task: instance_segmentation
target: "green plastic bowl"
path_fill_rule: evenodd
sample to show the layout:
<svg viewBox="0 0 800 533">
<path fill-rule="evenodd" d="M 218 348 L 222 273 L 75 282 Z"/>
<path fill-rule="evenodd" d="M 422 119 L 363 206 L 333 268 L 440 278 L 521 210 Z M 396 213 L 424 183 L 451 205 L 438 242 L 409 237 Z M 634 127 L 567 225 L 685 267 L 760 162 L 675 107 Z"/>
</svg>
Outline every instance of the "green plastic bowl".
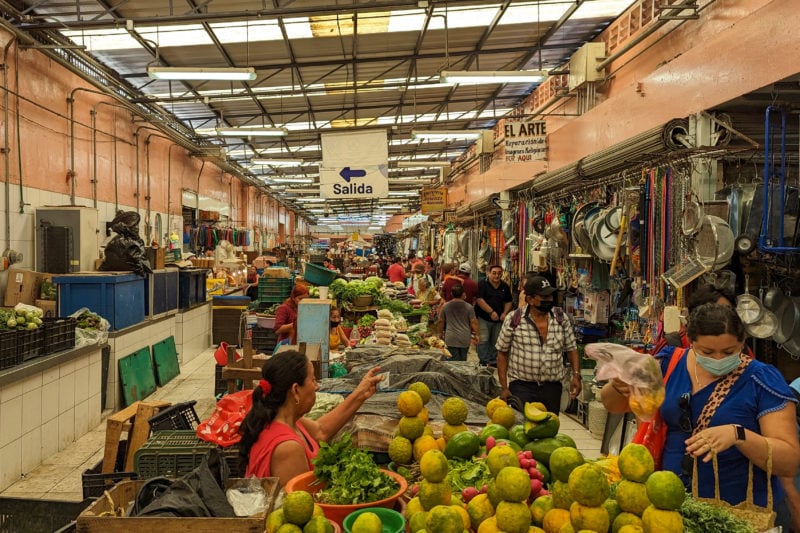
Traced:
<svg viewBox="0 0 800 533">
<path fill-rule="evenodd" d="M 395 510 L 381 507 L 374 507 L 357 510 L 347 515 L 343 522 L 343 526 L 345 533 L 351 533 L 351 528 L 357 517 L 361 514 L 367 512 L 371 512 L 377 515 L 380 519 L 382 523 L 382 533 L 404 533 L 406 525 L 405 520 L 402 514 Z"/>
</svg>

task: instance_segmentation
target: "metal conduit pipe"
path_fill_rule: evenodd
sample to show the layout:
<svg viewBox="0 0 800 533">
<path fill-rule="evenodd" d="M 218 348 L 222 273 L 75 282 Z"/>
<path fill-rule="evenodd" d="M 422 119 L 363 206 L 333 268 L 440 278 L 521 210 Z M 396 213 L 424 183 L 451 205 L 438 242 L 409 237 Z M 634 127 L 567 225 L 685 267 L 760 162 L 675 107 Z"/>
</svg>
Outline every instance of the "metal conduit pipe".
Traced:
<svg viewBox="0 0 800 533">
<path fill-rule="evenodd" d="M 17 46 L 14 53 L 15 55 L 15 128 L 16 134 L 18 174 L 19 184 L 19 213 L 23 215 L 25 203 L 24 201 L 23 180 L 22 157 L 21 129 L 20 125 L 21 119 L 19 88 L 19 47 Z M 8 151 L 8 144 L 6 148 Z"/>
<path fill-rule="evenodd" d="M 97 209 L 97 185 L 98 181 L 97 170 L 97 120 L 96 116 L 100 106 L 105 105 L 114 108 L 114 115 L 112 127 L 113 150 L 114 172 L 115 210 L 118 211 L 118 194 L 117 159 L 116 116 L 116 108 L 120 108 L 129 110 L 128 106 L 122 106 L 111 102 L 101 101 L 95 104 L 90 112 L 91 117 L 92 139 L 93 168 L 92 175 L 93 197 L 93 206 Z"/>
<path fill-rule="evenodd" d="M 166 208 L 167 214 L 167 231 L 171 231 L 171 154 L 172 148 L 179 146 L 173 143 L 173 144 L 169 145 L 168 152 L 168 157 L 167 180 L 167 204 Z"/>
<path fill-rule="evenodd" d="M 596 71 L 602 71 L 608 65 L 648 37 L 656 31 L 674 19 L 668 18 L 657 18 L 655 22 L 646 28 L 639 34 L 601 62 L 596 67 Z M 662 14 L 661 17 L 673 17 L 679 14 L 682 10 L 696 7 L 696 0 L 686 0 L 685 2 L 668 8 L 670 12 Z"/>
<path fill-rule="evenodd" d="M 5 155 L 4 159 L 5 181 L 5 249 L 10 249 L 11 245 L 10 214 L 10 166 L 8 149 L 10 142 L 9 130 L 8 127 L 10 114 L 9 107 L 8 74 L 8 52 L 10 48 L 16 41 L 16 35 L 11 38 L 4 47 L 3 62 L 2 68 L 3 72 L 4 104 L 4 134 L 4 139 Z"/>
</svg>

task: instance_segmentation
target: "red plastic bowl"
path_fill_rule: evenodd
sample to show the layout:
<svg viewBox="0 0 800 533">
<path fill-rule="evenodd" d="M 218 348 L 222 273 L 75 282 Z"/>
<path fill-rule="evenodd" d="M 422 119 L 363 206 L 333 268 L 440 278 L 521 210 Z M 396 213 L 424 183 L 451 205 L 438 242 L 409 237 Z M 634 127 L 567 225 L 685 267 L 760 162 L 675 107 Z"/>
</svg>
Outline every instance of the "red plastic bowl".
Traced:
<svg viewBox="0 0 800 533">
<path fill-rule="evenodd" d="M 341 526 L 346 516 L 354 511 L 365 508 L 376 507 L 394 508 L 397 501 L 405 492 L 408 486 L 406 479 L 402 476 L 389 470 L 381 469 L 381 471 L 388 475 L 398 483 L 399 487 L 398 491 L 391 496 L 384 499 L 362 504 L 345 505 L 325 504 L 319 504 L 327 518 Z M 316 480 L 313 471 L 299 475 L 289 480 L 286 484 L 284 488 L 287 493 L 303 490 L 313 494 L 323 489 L 325 485 L 321 484 L 310 485 Z"/>
</svg>

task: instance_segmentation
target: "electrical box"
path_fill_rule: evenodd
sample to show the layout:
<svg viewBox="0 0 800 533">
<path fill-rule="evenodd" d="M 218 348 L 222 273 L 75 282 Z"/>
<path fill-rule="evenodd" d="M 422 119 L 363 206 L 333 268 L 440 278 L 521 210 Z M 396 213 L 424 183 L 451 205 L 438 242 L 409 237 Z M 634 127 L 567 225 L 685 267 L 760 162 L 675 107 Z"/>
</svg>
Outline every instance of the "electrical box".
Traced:
<svg viewBox="0 0 800 533">
<path fill-rule="evenodd" d="M 65 273 L 93 271 L 95 259 L 99 257 L 98 209 L 78 206 L 64 206 L 62 207 L 38 207 L 35 211 L 35 259 L 36 271 L 52 273 Z"/>
<path fill-rule="evenodd" d="M 300 301 L 298 305 L 297 334 L 297 342 L 312 345 L 318 345 L 320 348 L 319 361 L 312 360 L 317 376 L 323 378 L 328 378 L 330 322 L 330 312 L 332 301 L 327 299 L 305 298 Z"/>
<path fill-rule="evenodd" d="M 604 42 L 591 42 L 585 44 L 570 57 L 569 66 L 568 86 L 570 91 L 580 87 L 589 82 L 594 82 L 602 79 L 605 75 L 605 68 L 600 71 L 596 70 L 597 65 L 604 59 L 606 54 Z"/>
<path fill-rule="evenodd" d="M 494 131 L 490 129 L 488 130 L 481 130 L 481 137 L 478 138 L 477 142 L 477 146 L 479 154 L 483 155 L 488 154 L 493 154 L 495 149 L 494 140 Z"/>
</svg>

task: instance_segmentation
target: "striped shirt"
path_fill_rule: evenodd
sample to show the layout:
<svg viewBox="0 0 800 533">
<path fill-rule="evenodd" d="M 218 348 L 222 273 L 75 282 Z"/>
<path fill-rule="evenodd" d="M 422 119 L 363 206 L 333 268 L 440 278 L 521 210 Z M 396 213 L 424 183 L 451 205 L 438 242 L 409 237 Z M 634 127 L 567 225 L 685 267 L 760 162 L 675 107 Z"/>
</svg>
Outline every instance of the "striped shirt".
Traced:
<svg viewBox="0 0 800 533">
<path fill-rule="evenodd" d="M 508 354 L 508 383 L 517 380 L 534 382 L 561 381 L 568 369 L 564 366 L 562 353 L 577 349 L 573 328 L 568 318 L 564 316 L 560 324 L 552 311 L 549 317 L 547 337 L 543 346 L 538 329 L 530 317 L 528 305 L 522 311 L 523 315 L 518 326 L 514 328 L 512 324 L 514 313 L 509 313 L 504 321 L 495 346 L 497 350 Z"/>
</svg>

